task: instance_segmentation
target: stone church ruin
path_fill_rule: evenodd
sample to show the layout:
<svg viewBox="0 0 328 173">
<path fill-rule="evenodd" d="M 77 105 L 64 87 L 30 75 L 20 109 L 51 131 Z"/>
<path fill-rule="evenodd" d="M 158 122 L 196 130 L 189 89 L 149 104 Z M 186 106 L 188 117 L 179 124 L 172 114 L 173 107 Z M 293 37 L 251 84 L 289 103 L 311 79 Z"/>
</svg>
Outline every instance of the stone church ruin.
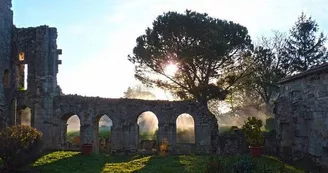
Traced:
<svg viewBox="0 0 328 173">
<path fill-rule="evenodd" d="M 290 160 L 295 159 L 300 159 L 309 156 L 318 162 L 327 166 L 328 166 L 328 63 L 322 65 L 288 78 L 280 82 L 280 94 L 276 102 L 275 111 L 277 138 L 280 154 L 285 158 Z"/>
<path fill-rule="evenodd" d="M 203 154 L 220 153 L 218 135 L 218 125 L 215 117 L 205 106 L 193 101 L 156 101 L 132 99 L 115 99 L 95 97 L 84 97 L 76 95 L 63 95 L 57 81 L 58 67 L 62 62 L 59 58 L 63 50 L 57 48 L 57 28 L 46 26 L 18 28 L 13 24 L 13 12 L 11 8 L 11 0 L 0 0 L 0 122 L 0 129 L 12 125 L 22 124 L 31 125 L 42 132 L 45 149 L 61 150 L 67 148 L 67 120 L 74 115 L 78 116 L 80 123 L 80 144 L 92 144 L 94 152 L 99 152 L 99 146 L 103 146 L 104 142 L 110 143 L 110 151 L 115 152 L 137 152 L 141 150 L 147 150 L 158 149 L 161 142 L 167 141 L 169 152 L 180 154 L 191 153 Z M 328 165 L 328 63 L 286 79 L 280 83 L 281 90 L 275 106 L 275 112 L 278 149 L 283 157 L 301 158 L 307 155 L 314 156 L 321 163 Z M 155 139 L 141 142 L 139 132 L 138 117 L 143 113 L 149 111 L 153 112 L 158 121 L 158 129 Z M 191 143 L 183 143 L 177 137 L 177 119 L 182 114 L 188 114 L 192 117 L 194 138 Z M 99 134 L 99 119 L 104 115 L 108 116 L 112 121 L 111 133 L 110 138 L 105 141 L 98 140 Z"/>
<path fill-rule="evenodd" d="M 11 9 L 11 0 L 0 0 L 0 52 L 0 77 L 2 81 L 0 84 L 0 129 L 9 125 L 21 124 L 30 125 L 38 129 L 43 133 L 44 146 L 47 149 L 65 149 L 67 146 L 67 121 L 72 115 L 77 115 L 80 120 L 80 144 L 93 144 L 94 153 L 99 151 L 98 129 L 100 116 L 106 115 L 112 120 L 113 124 L 109 141 L 112 152 L 113 151 L 137 152 L 140 148 L 139 131 L 137 120 L 139 115 L 146 111 L 152 111 L 158 120 L 158 129 L 156 137 L 153 143 L 159 144 L 164 140 L 168 141 L 169 151 L 175 153 L 212 153 L 217 151 L 217 146 L 218 126 L 215 117 L 204 107 L 196 102 L 190 101 L 178 101 L 174 102 L 164 101 L 151 101 L 132 99 L 111 99 L 95 97 L 84 97 L 76 95 L 63 95 L 57 81 L 58 65 L 62 64 L 59 56 L 63 51 L 57 48 L 57 29 L 46 25 L 37 27 L 21 28 L 16 28 L 13 22 L 13 12 Z M 194 143 L 190 144 L 182 143 L 177 142 L 177 132 L 176 123 L 178 116 L 185 113 L 191 115 L 194 121 Z M 175 150 L 178 148 L 183 148 L 180 150 Z"/>
</svg>

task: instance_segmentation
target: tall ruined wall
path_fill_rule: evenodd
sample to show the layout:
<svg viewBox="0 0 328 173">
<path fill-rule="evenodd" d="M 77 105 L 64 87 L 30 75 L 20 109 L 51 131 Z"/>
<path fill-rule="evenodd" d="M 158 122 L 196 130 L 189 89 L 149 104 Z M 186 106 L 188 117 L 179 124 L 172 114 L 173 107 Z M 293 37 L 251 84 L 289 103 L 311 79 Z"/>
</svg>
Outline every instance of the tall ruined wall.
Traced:
<svg viewBox="0 0 328 173">
<path fill-rule="evenodd" d="M 74 95 L 61 96 L 56 97 L 54 108 L 54 118 L 52 121 L 54 124 L 52 131 L 54 137 L 51 142 L 56 145 L 57 149 L 61 147 L 65 141 L 67 126 L 67 121 L 71 116 L 76 114 L 80 118 L 81 128 L 81 139 L 82 143 L 92 143 L 96 150 L 98 146 L 98 140 L 97 131 L 99 118 L 103 115 L 109 116 L 113 123 L 112 132 L 113 150 L 119 150 L 136 151 L 138 143 L 138 129 L 137 120 L 139 115 L 146 111 L 151 111 L 158 117 L 158 143 L 164 139 L 168 140 L 172 152 L 176 152 L 176 123 L 177 117 L 184 113 L 190 114 L 193 118 L 195 123 L 195 139 L 196 153 L 210 153 L 217 152 L 218 144 L 218 125 L 215 116 L 208 111 L 205 107 L 196 102 L 190 101 L 173 102 L 167 101 L 152 101 L 132 99 L 110 99 L 95 97 L 85 97 Z"/>
<path fill-rule="evenodd" d="M 24 86 L 25 90 L 24 91 L 20 90 L 17 94 L 17 107 L 28 106 L 31 110 L 31 125 L 41 131 L 46 139 L 47 139 L 49 131 L 48 129 L 50 125 L 47 123 L 51 122 L 53 110 L 53 101 L 55 96 L 59 94 L 57 82 L 58 64 L 61 63 L 57 56 L 61 54 L 61 50 L 58 50 L 56 41 L 57 37 L 57 30 L 58 29 L 46 26 L 38 26 L 40 27 L 20 28 L 16 28 L 14 32 L 13 44 L 15 59 L 17 66 L 17 72 L 16 81 L 17 85 L 23 85 L 20 77 L 24 71 L 25 65 L 27 65 L 27 86 Z M 19 86 L 16 88 L 20 88 L 23 86 Z M 47 142 L 44 146 L 48 146 Z"/>
<path fill-rule="evenodd" d="M 13 84 L 11 76 L 14 76 L 14 70 L 12 61 L 12 54 L 11 50 L 12 44 L 13 17 L 13 13 L 11 9 L 11 0 L 0 0 L 0 80 L 1 78 L 0 87 L 0 129 L 10 123 L 11 109 L 11 103 L 13 95 L 13 91 L 10 90 Z M 4 81 L 8 79 L 10 81 Z"/>
<path fill-rule="evenodd" d="M 277 136 L 280 146 L 280 150 L 285 158 L 296 159 L 309 155 L 315 157 L 323 164 L 328 165 L 328 64 L 327 67 L 322 68 L 320 71 L 295 79 L 284 82 L 281 85 L 281 90 L 280 95 L 276 103 L 275 114 L 277 121 Z"/>
</svg>

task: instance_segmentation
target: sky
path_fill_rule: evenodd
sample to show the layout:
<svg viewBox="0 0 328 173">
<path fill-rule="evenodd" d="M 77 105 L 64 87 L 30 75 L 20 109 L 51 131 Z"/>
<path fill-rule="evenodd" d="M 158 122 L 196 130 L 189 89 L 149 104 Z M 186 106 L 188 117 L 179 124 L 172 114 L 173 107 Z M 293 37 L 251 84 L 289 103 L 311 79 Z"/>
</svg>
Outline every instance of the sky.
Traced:
<svg viewBox="0 0 328 173">
<path fill-rule="evenodd" d="M 133 48 L 136 44 L 136 38 L 145 33 L 145 29 L 151 26 L 156 17 L 168 11 L 177 11 L 182 13 L 187 9 L 203 13 L 207 12 L 210 16 L 235 22 L 247 27 L 253 41 L 263 35 L 270 35 L 275 29 L 286 33 L 291 28 L 299 15 L 303 12 L 315 19 L 319 25 L 321 31 L 328 35 L 328 0 L 322 0 L 210 0 L 13 0 L 14 22 L 17 27 L 33 27 L 41 25 L 47 25 L 57 28 L 58 34 L 57 42 L 58 48 L 63 50 L 63 54 L 59 56 L 63 63 L 59 66 L 58 83 L 65 94 L 77 94 L 85 96 L 96 96 L 112 98 L 120 98 L 129 86 L 134 86 L 138 83 L 134 78 L 134 65 L 127 60 L 127 56 L 132 53 Z M 163 92 L 156 91 L 157 99 L 168 99 L 167 95 Z"/>
</svg>

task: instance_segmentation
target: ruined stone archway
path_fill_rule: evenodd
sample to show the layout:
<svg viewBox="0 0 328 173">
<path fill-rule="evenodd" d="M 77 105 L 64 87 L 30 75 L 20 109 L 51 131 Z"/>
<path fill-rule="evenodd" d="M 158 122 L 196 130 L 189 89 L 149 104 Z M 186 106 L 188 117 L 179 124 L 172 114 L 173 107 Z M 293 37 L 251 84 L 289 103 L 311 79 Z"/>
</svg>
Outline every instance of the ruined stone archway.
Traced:
<svg viewBox="0 0 328 173">
<path fill-rule="evenodd" d="M 69 112 L 76 112 L 81 121 L 81 142 L 84 143 L 93 144 L 94 152 L 99 152 L 99 146 L 97 134 L 99 126 L 98 122 L 101 116 L 106 115 L 111 119 L 113 123 L 111 135 L 112 142 L 111 153 L 130 152 L 134 153 L 138 151 L 138 125 L 137 120 L 140 114 L 146 111 L 151 111 L 155 114 L 158 121 L 158 132 L 156 138 L 156 147 L 165 139 L 168 143 L 168 152 L 180 154 L 177 147 L 176 149 L 176 121 L 179 115 L 186 113 L 190 114 L 193 118 L 194 122 L 195 140 L 193 153 L 215 153 L 218 147 L 217 143 L 218 127 L 217 121 L 214 115 L 209 112 L 205 106 L 193 101 L 176 101 L 172 102 L 168 101 L 157 101 L 130 99 L 113 99 L 94 97 L 84 97 L 76 95 L 66 95 L 62 96 L 57 96 L 54 103 L 55 117 L 61 118 L 62 113 Z"/>
<path fill-rule="evenodd" d="M 192 115 L 187 113 L 181 113 L 183 114 L 179 114 L 176 119 L 176 146 L 175 146 L 177 154 L 190 154 L 195 153 L 196 149 L 196 142 L 195 144 L 196 136 L 196 130 L 198 130 L 202 127 L 197 127 L 196 129 L 196 124 L 194 119 Z M 199 138 L 201 137 L 199 136 L 198 136 Z"/>
<path fill-rule="evenodd" d="M 191 144 L 195 144 L 195 123 L 193 117 L 189 114 L 183 113 L 178 116 L 176 120 L 176 129 L 177 133 L 176 137 L 177 143 Z"/>
<path fill-rule="evenodd" d="M 60 124 L 61 128 L 61 141 L 64 142 L 60 145 L 65 149 L 72 150 L 79 150 L 81 143 L 81 119 L 76 113 L 72 113 L 71 111 L 71 113 L 67 113 L 62 116 Z"/>
<path fill-rule="evenodd" d="M 142 151 L 152 151 L 152 150 L 156 151 L 157 149 L 158 137 L 157 132 L 158 134 L 158 124 L 159 122 L 157 117 L 156 114 L 150 111 L 145 111 L 139 115 L 137 120 L 138 128 L 138 149 Z"/>
<path fill-rule="evenodd" d="M 110 153 L 112 145 L 112 138 L 113 126 L 114 124 L 112 118 L 106 114 L 101 114 L 97 116 L 96 116 L 93 121 L 93 142 L 94 150 L 95 152 Z"/>
<path fill-rule="evenodd" d="M 16 124 L 19 125 L 23 125 L 32 126 L 32 119 L 31 108 L 25 105 L 21 106 L 19 106 L 17 107 L 16 118 Z"/>
</svg>

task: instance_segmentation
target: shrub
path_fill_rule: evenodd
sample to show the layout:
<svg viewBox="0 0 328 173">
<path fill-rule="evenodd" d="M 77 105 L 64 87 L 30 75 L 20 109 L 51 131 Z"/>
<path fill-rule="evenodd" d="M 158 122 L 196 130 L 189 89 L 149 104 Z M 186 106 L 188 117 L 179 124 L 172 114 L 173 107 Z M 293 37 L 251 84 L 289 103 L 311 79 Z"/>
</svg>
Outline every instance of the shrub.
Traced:
<svg viewBox="0 0 328 173">
<path fill-rule="evenodd" d="M 34 162 L 39 156 L 42 144 L 41 138 L 42 134 L 34 128 L 27 126 L 20 125 L 16 126 L 12 126 L 6 128 L 0 132 L 0 157 L 3 161 L 3 172 L 14 172 L 14 170 L 21 168 L 29 164 Z"/>
<path fill-rule="evenodd" d="M 242 130 L 244 132 L 245 138 L 247 142 L 250 146 L 256 147 L 261 146 L 264 144 L 264 138 L 261 131 L 262 123 L 262 121 L 254 117 L 248 117 L 248 118 L 245 124 L 243 125 Z"/>
<path fill-rule="evenodd" d="M 216 160 L 212 155 L 209 159 L 209 161 L 207 167 L 206 173 L 215 173 L 219 171 L 220 171 L 221 166 L 219 160 Z M 223 171 L 219 172 L 221 173 Z"/>
</svg>

